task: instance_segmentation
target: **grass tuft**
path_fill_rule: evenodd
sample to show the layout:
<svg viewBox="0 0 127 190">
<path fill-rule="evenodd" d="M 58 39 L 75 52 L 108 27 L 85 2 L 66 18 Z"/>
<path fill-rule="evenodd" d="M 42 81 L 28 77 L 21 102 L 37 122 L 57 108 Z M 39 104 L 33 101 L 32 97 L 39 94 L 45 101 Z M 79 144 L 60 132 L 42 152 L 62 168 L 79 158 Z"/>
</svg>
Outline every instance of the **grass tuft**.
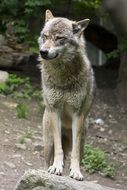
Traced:
<svg viewBox="0 0 127 190">
<path fill-rule="evenodd" d="M 82 163 L 86 169 L 89 173 L 93 173 L 97 172 L 102 174 L 103 175 L 107 177 L 114 178 L 115 172 L 115 168 L 114 164 L 108 162 L 107 157 L 107 155 L 99 148 L 94 148 L 90 145 L 88 144 L 86 145 L 85 146 L 84 151 L 84 155 L 82 161 Z"/>
<path fill-rule="evenodd" d="M 17 117 L 20 118 L 26 119 L 28 115 L 28 109 L 26 105 L 22 103 L 21 103 L 19 104 L 18 104 L 16 109 L 17 111 Z"/>
<path fill-rule="evenodd" d="M 9 95 L 15 98 L 19 98 L 30 99 L 35 98 L 33 99 L 41 100 L 42 98 L 41 94 L 41 90 L 33 87 L 31 83 L 30 78 L 26 77 L 20 77 L 14 74 L 9 74 L 9 78 L 7 82 L 5 83 L 0 83 L 0 93 L 1 93 L 5 95 Z"/>
</svg>

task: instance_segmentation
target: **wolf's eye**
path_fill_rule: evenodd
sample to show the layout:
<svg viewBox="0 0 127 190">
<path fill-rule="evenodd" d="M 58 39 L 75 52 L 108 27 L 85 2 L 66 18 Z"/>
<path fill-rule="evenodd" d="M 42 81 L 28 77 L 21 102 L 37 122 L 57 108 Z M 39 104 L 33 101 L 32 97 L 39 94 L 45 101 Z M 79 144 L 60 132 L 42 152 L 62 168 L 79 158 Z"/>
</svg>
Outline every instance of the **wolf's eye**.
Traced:
<svg viewBox="0 0 127 190">
<path fill-rule="evenodd" d="M 44 40 L 47 40 L 48 38 L 49 37 L 45 34 L 42 35 L 44 36 L 42 36 Z"/>
<path fill-rule="evenodd" d="M 63 36 L 56 36 L 56 40 L 62 40 L 67 39 Z"/>
</svg>

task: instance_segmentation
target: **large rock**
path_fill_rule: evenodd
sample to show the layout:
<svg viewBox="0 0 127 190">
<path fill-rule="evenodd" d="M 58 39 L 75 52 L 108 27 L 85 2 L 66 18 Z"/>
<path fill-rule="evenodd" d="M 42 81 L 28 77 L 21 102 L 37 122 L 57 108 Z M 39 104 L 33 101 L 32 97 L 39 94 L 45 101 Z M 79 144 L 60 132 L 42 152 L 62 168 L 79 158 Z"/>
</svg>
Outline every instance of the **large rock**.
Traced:
<svg viewBox="0 0 127 190">
<path fill-rule="evenodd" d="M 2 68 L 15 67 L 24 66 L 24 63 L 27 64 L 29 60 L 32 53 L 27 51 L 26 52 L 22 50 L 23 51 L 18 51 L 11 48 L 7 46 L 2 46 L 4 47 L 0 47 L 0 67 Z"/>
<path fill-rule="evenodd" d="M 0 46 L 6 45 L 7 44 L 7 40 L 5 38 L 1 33 L 0 36 Z"/>
<path fill-rule="evenodd" d="M 32 54 L 29 49 L 28 45 L 24 43 L 20 44 L 17 43 L 12 37 L 11 35 L 10 38 L 4 37 L 4 36 L 0 34 L 0 67 L 3 68 L 17 67 L 21 66 L 20 67 L 24 66 L 24 64 L 27 64 L 30 58 L 30 57 Z"/>
<path fill-rule="evenodd" d="M 70 178 L 71 177 L 63 176 L 58 176 L 51 174 L 48 173 L 42 170 L 29 170 L 25 172 L 25 173 L 21 178 L 17 184 L 14 190 L 117 190 L 109 187 L 102 186 L 98 184 L 91 182 L 86 181 L 80 182 Z"/>
</svg>

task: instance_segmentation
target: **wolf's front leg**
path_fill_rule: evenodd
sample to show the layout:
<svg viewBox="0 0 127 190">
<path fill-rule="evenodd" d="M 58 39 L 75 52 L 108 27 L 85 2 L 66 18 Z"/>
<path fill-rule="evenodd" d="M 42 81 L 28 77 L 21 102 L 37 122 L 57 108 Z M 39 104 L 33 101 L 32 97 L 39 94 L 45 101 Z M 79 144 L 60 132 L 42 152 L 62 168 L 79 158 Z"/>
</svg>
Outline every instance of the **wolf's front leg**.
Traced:
<svg viewBox="0 0 127 190">
<path fill-rule="evenodd" d="M 83 175 L 81 174 L 80 167 L 80 149 L 81 137 L 84 124 L 84 116 L 83 114 L 79 115 L 75 113 L 74 114 L 72 120 L 72 137 L 73 135 L 72 142 L 72 150 L 71 159 L 70 174 L 69 176 L 77 180 L 83 180 Z"/>
<path fill-rule="evenodd" d="M 44 162 L 46 170 L 48 168 L 53 157 L 53 136 L 51 128 L 51 123 L 52 125 L 51 120 L 50 113 L 46 108 L 43 115 L 42 125 L 43 127 L 43 137 L 44 153 Z"/>
<path fill-rule="evenodd" d="M 61 122 L 60 113 L 58 112 L 51 112 L 51 118 L 52 126 L 51 124 L 53 136 L 54 142 L 54 158 L 53 165 L 49 167 L 48 172 L 54 174 L 58 175 L 62 175 L 63 169 L 63 155 L 62 144 L 61 129 Z"/>
</svg>

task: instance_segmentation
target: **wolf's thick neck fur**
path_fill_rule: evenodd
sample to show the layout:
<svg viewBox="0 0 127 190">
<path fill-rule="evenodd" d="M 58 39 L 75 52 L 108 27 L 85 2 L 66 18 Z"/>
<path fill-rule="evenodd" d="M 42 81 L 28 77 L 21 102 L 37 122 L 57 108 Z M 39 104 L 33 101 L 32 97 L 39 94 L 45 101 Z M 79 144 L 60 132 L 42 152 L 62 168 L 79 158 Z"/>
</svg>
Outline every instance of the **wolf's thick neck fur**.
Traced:
<svg viewBox="0 0 127 190">
<path fill-rule="evenodd" d="M 89 60 L 88 59 L 84 53 L 85 49 L 83 44 L 84 40 L 83 40 L 81 44 L 77 48 L 77 50 L 73 52 L 73 50 L 68 53 L 63 55 L 59 58 L 52 60 L 42 60 L 41 71 L 42 69 L 42 80 L 44 84 L 50 88 L 55 87 L 60 89 L 60 88 L 64 89 L 65 88 L 71 88 L 71 85 L 73 89 L 75 85 L 80 87 L 86 83 L 87 83 L 88 79 L 89 72 L 91 72 Z"/>
</svg>

